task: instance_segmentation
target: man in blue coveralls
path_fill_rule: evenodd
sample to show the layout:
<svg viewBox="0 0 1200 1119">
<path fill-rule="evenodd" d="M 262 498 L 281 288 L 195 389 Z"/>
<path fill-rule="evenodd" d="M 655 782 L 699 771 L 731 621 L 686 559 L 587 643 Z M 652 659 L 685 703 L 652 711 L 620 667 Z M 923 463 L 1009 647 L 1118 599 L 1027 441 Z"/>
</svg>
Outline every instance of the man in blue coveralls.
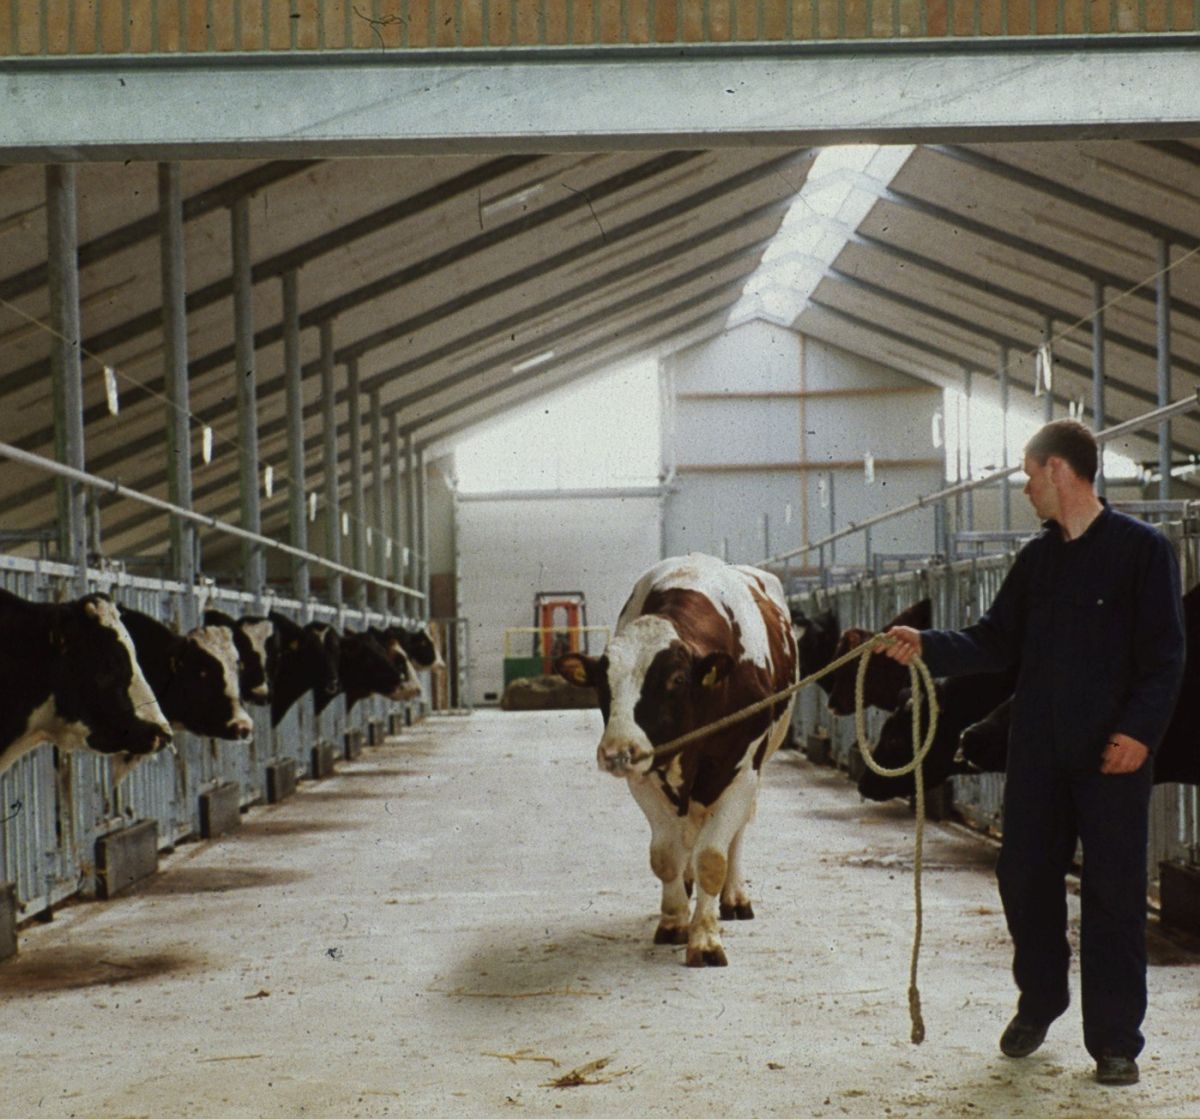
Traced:
<svg viewBox="0 0 1200 1119">
<path fill-rule="evenodd" d="M 1039 429 L 1025 448 L 1026 494 L 1044 526 L 1018 554 L 991 607 L 976 623 L 955 632 L 892 627 L 895 644 L 882 651 L 904 665 L 919 654 L 935 676 L 997 671 L 1019 664 L 1009 740 L 998 884 L 1014 948 L 1013 974 L 1020 994 L 1016 1014 L 999 1039 L 1002 1053 L 1016 1059 L 1032 1054 L 1069 1003 L 1066 875 L 1082 842 L 1080 956 L 1083 1033 L 1100 1084 L 1136 1083 L 1146 1003 L 1146 924 L 1148 823 L 1153 756 L 1171 718 L 1186 658 L 1179 570 L 1173 548 L 1158 530 L 1110 508 L 1093 488 L 1099 454 L 1093 435 L 1079 422 L 1059 419 Z"/>
</svg>

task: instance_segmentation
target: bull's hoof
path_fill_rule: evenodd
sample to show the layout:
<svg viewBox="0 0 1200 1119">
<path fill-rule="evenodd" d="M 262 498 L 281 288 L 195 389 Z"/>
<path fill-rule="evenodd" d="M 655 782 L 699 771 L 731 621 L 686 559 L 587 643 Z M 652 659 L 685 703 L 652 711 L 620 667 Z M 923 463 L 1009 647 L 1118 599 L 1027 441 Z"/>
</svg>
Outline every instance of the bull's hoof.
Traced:
<svg viewBox="0 0 1200 1119">
<path fill-rule="evenodd" d="M 749 902 L 732 905 L 722 902 L 720 906 L 720 919 L 725 920 L 750 920 L 755 918 L 752 906 Z"/>
<path fill-rule="evenodd" d="M 714 948 L 705 949 L 689 947 L 686 956 L 686 963 L 688 967 L 722 967 L 727 966 L 727 959 L 723 948 L 719 946 Z"/>
<path fill-rule="evenodd" d="M 663 944 L 672 945 L 686 944 L 688 940 L 688 930 L 687 926 L 673 927 L 659 924 L 654 936 L 654 944 L 659 945 Z"/>
</svg>

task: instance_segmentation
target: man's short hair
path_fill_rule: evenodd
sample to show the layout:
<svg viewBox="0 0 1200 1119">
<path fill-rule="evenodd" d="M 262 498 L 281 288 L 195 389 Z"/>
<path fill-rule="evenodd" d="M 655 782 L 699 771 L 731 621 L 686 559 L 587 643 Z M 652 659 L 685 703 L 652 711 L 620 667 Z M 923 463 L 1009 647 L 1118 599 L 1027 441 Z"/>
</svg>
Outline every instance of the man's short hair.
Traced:
<svg viewBox="0 0 1200 1119">
<path fill-rule="evenodd" d="M 1036 432 L 1026 445 L 1025 452 L 1043 467 L 1051 455 L 1062 458 L 1080 478 L 1090 483 L 1094 482 L 1097 471 L 1099 454 L 1097 442 L 1092 432 L 1081 422 L 1071 419 L 1063 419 L 1049 422 Z"/>
</svg>

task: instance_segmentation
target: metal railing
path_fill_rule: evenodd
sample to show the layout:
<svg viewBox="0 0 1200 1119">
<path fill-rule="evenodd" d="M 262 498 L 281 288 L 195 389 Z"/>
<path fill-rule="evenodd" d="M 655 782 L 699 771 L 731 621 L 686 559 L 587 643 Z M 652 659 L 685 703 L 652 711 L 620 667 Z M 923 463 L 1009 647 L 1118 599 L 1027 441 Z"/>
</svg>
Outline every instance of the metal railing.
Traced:
<svg viewBox="0 0 1200 1119">
<path fill-rule="evenodd" d="M 821 43 L 851 41 L 982 41 L 1175 34 L 1200 31 L 1200 3 L 1148 3 L 1144 0 L 900 0 L 535 0 L 513 4 L 487 0 L 260 0 L 198 3 L 187 0 L 65 0 L 57 4 L 12 0 L 0 20 L 0 56 L 128 55 L 344 51 L 392 52 L 465 49 L 627 47 Z"/>
</svg>

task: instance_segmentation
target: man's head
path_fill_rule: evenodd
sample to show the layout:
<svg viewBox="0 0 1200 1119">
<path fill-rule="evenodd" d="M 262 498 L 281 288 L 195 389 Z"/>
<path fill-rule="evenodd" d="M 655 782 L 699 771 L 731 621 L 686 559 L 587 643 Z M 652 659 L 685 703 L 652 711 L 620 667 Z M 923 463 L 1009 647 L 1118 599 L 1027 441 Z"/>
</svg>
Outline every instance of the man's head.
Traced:
<svg viewBox="0 0 1200 1119">
<path fill-rule="evenodd" d="M 1066 419 L 1053 421 L 1043 426 L 1025 445 L 1024 468 L 1030 479 L 1023 490 L 1041 519 L 1058 519 L 1061 511 L 1061 499 L 1064 492 L 1081 488 L 1091 491 L 1097 471 L 1099 455 L 1098 446 L 1092 433 L 1081 422 Z"/>
</svg>

